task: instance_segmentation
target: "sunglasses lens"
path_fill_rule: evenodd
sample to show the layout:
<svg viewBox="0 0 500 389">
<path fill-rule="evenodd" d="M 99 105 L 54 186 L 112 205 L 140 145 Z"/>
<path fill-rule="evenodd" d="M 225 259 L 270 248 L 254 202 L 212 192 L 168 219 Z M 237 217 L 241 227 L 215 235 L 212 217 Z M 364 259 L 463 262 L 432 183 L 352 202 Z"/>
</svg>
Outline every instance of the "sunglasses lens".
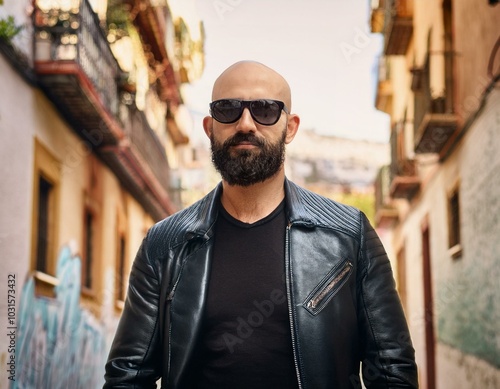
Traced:
<svg viewBox="0 0 500 389">
<path fill-rule="evenodd" d="M 270 100 L 266 100 L 262 99 L 252 101 L 250 107 L 252 115 L 257 122 L 264 125 L 270 125 L 275 124 L 281 115 L 281 109 L 277 102 Z"/>
<path fill-rule="evenodd" d="M 241 116 L 245 108 L 249 108 L 252 118 L 258 123 L 264 125 L 274 125 L 279 119 L 284 108 L 284 104 L 279 101 L 265 99 L 253 100 L 249 101 L 233 99 L 223 99 L 221 100 L 216 100 L 210 104 L 211 114 L 214 119 L 222 123 L 228 124 L 236 122 Z"/>
<path fill-rule="evenodd" d="M 240 116 L 242 110 L 241 106 L 241 101 L 237 100 L 232 100 L 229 99 L 225 100 L 219 100 L 212 103 L 211 110 L 212 114 L 214 118 L 218 121 L 222 123 L 232 123 L 236 121 Z"/>
</svg>

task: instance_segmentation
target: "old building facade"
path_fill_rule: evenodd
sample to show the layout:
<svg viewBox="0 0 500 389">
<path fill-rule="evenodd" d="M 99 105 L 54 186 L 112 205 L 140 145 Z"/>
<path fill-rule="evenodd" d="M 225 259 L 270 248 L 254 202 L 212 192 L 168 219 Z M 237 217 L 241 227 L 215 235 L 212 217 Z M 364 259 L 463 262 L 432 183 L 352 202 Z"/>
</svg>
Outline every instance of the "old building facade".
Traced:
<svg viewBox="0 0 500 389">
<path fill-rule="evenodd" d="M 7 298 L 0 301 L 0 316 L 9 336 L 0 336 L 0 361 L 3 367 L 0 372 L 0 388 L 96 388 L 102 386 L 104 361 L 125 299 L 128 274 L 135 254 L 147 229 L 156 221 L 183 207 L 173 174 L 182 163 L 181 147 L 190 141 L 178 116 L 184 107 L 179 85 L 198 78 L 203 70 L 203 25 L 198 25 L 200 39 L 194 41 L 182 17 L 172 13 L 167 1 L 102 0 L 24 0 L 0 2 L 0 155 L 2 167 L 0 218 L 1 289 Z"/>
<path fill-rule="evenodd" d="M 381 0 L 372 2 L 371 30 L 384 34 L 384 53 L 380 60 L 376 107 L 391 116 L 391 164 L 381 169 L 377 179 L 376 220 L 393 255 L 396 279 L 414 340 L 421 387 L 426 389 L 467 388 L 496 388 L 500 386 L 500 285 L 500 217 L 500 153 L 500 6 L 497 1 L 447 0 Z"/>
</svg>

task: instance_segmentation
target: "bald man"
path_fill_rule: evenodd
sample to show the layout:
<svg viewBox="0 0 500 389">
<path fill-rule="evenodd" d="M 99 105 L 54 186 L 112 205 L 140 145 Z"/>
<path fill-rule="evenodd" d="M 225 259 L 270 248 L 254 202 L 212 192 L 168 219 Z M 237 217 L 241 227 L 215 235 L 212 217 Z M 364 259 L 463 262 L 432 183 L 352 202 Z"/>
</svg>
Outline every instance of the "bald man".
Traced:
<svg viewBox="0 0 500 389">
<path fill-rule="evenodd" d="M 221 174 L 222 182 L 200 201 L 158 223 L 150 229 L 134 261 L 125 306 L 106 366 L 105 388 L 152 388 L 160 377 L 163 388 L 273 388 L 361 388 L 361 380 L 367 388 L 417 388 L 417 374 L 412 345 L 387 256 L 375 232 L 362 212 L 305 190 L 286 179 L 284 169 L 285 146 L 293 140 L 301 121 L 291 110 L 291 89 L 283 77 L 265 65 L 244 60 L 227 68 L 214 83 L 210 113 L 203 121 L 204 131 L 210 139 L 214 166 Z"/>
</svg>

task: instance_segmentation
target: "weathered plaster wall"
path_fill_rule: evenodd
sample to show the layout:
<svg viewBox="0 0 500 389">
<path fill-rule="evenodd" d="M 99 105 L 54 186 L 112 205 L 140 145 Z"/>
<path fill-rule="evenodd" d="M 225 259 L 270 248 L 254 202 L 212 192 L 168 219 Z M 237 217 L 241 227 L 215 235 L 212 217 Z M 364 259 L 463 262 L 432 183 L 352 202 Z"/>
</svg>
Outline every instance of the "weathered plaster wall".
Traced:
<svg viewBox="0 0 500 389">
<path fill-rule="evenodd" d="M 29 111 L 36 103 L 30 87 L 26 85 L 0 54 L 0 72 L 2 80 L 1 94 L 10 98 L 3 98 L 0 107 L 0 151 L 1 161 L 0 168 L 2 179 L 0 190 L 0 295 L 7 297 L 7 277 L 9 273 L 16 274 L 16 294 L 19 294 L 30 264 L 26 259 L 30 257 L 31 215 L 32 175 L 33 165 L 33 146 L 32 139 L 35 122 Z M 0 389 L 6 389 L 8 382 L 6 368 L 8 344 L 10 340 L 3 334 L 0 338 Z M 3 325 L 7 323 L 2 320 L 7 318 L 7 298 L 1 298 L 0 303 L 0 317 Z M 16 312 L 18 312 L 19 297 L 16 295 Z"/>
<path fill-rule="evenodd" d="M 460 154 L 460 180 L 463 256 L 447 268 L 446 274 L 442 274 L 438 291 L 438 298 L 444 302 L 439 308 L 438 333 L 439 340 L 463 351 L 477 356 L 500 368 L 500 181 L 500 92 L 490 96 L 487 106 L 475 123 L 468 134 Z"/>
<path fill-rule="evenodd" d="M 404 224 L 395 233 L 396 243 L 406 245 L 407 275 L 408 317 L 416 352 L 422 383 L 426 377 L 425 360 L 425 324 L 429 317 L 423 306 L 422 261 L 422 245 L 421 232 L 422 224 L 426 219 L 429 225 L 433 295 L 434 326 L 437 344 L 436 359 L 436 373 L 439 389 L 493 388 L 500 380 L 500 208 L 500 112 L 500 93 L 496 91 L 490 95 L 486 105 L 454 154 L 430 174 L 424 182 L 425 190 L 415 199 L 415 203 Z M 458 183 L 460 191 L 462 256 L 454 259 L 448 248 L 448 224 L 447 193 Z M 446 377 L 456 377 L 451 381 L 447 381 Z"/>
</svg>

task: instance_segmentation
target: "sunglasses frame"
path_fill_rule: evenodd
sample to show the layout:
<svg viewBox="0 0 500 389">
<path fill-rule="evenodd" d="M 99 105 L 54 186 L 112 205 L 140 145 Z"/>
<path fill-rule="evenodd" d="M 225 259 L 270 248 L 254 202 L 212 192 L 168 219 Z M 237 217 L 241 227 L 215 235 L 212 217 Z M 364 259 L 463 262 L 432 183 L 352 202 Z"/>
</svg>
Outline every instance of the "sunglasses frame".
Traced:
<svg viewBox="0 0 500 389">
<path fill-rule="evenodd" d="M 252 118 L 256 123 L 267 126 L 271 126 L 277 123 L 281 116 L 281 111 L 283 111 L 287 114 L 289 114 L 288 110 L 284 102 L 278 100 L 270 99 L 241 100 L 239 99 L 226 99 L 221 99 L 213 101 L 209 104 L 210 109 L 210 113 L 213 119 L 221 123 L 225 124 L 229 124 L 237 122 L 241 117 L 246 107 L 249 111 Z M 262 123 L 254 114 L 252 108 L 252 104 L 258 101 L 263 101 L 272 102 L 278 105 L 280 114 L 279 114 L 274 122 L 270 123 Z M 235 119 L 231 121 L 221 121 L 214 116 L 213 111 L 213 106 L 217 103 L 224 101 L 236 101 L 241 104 L 239 113 Z"/>
</svg>

